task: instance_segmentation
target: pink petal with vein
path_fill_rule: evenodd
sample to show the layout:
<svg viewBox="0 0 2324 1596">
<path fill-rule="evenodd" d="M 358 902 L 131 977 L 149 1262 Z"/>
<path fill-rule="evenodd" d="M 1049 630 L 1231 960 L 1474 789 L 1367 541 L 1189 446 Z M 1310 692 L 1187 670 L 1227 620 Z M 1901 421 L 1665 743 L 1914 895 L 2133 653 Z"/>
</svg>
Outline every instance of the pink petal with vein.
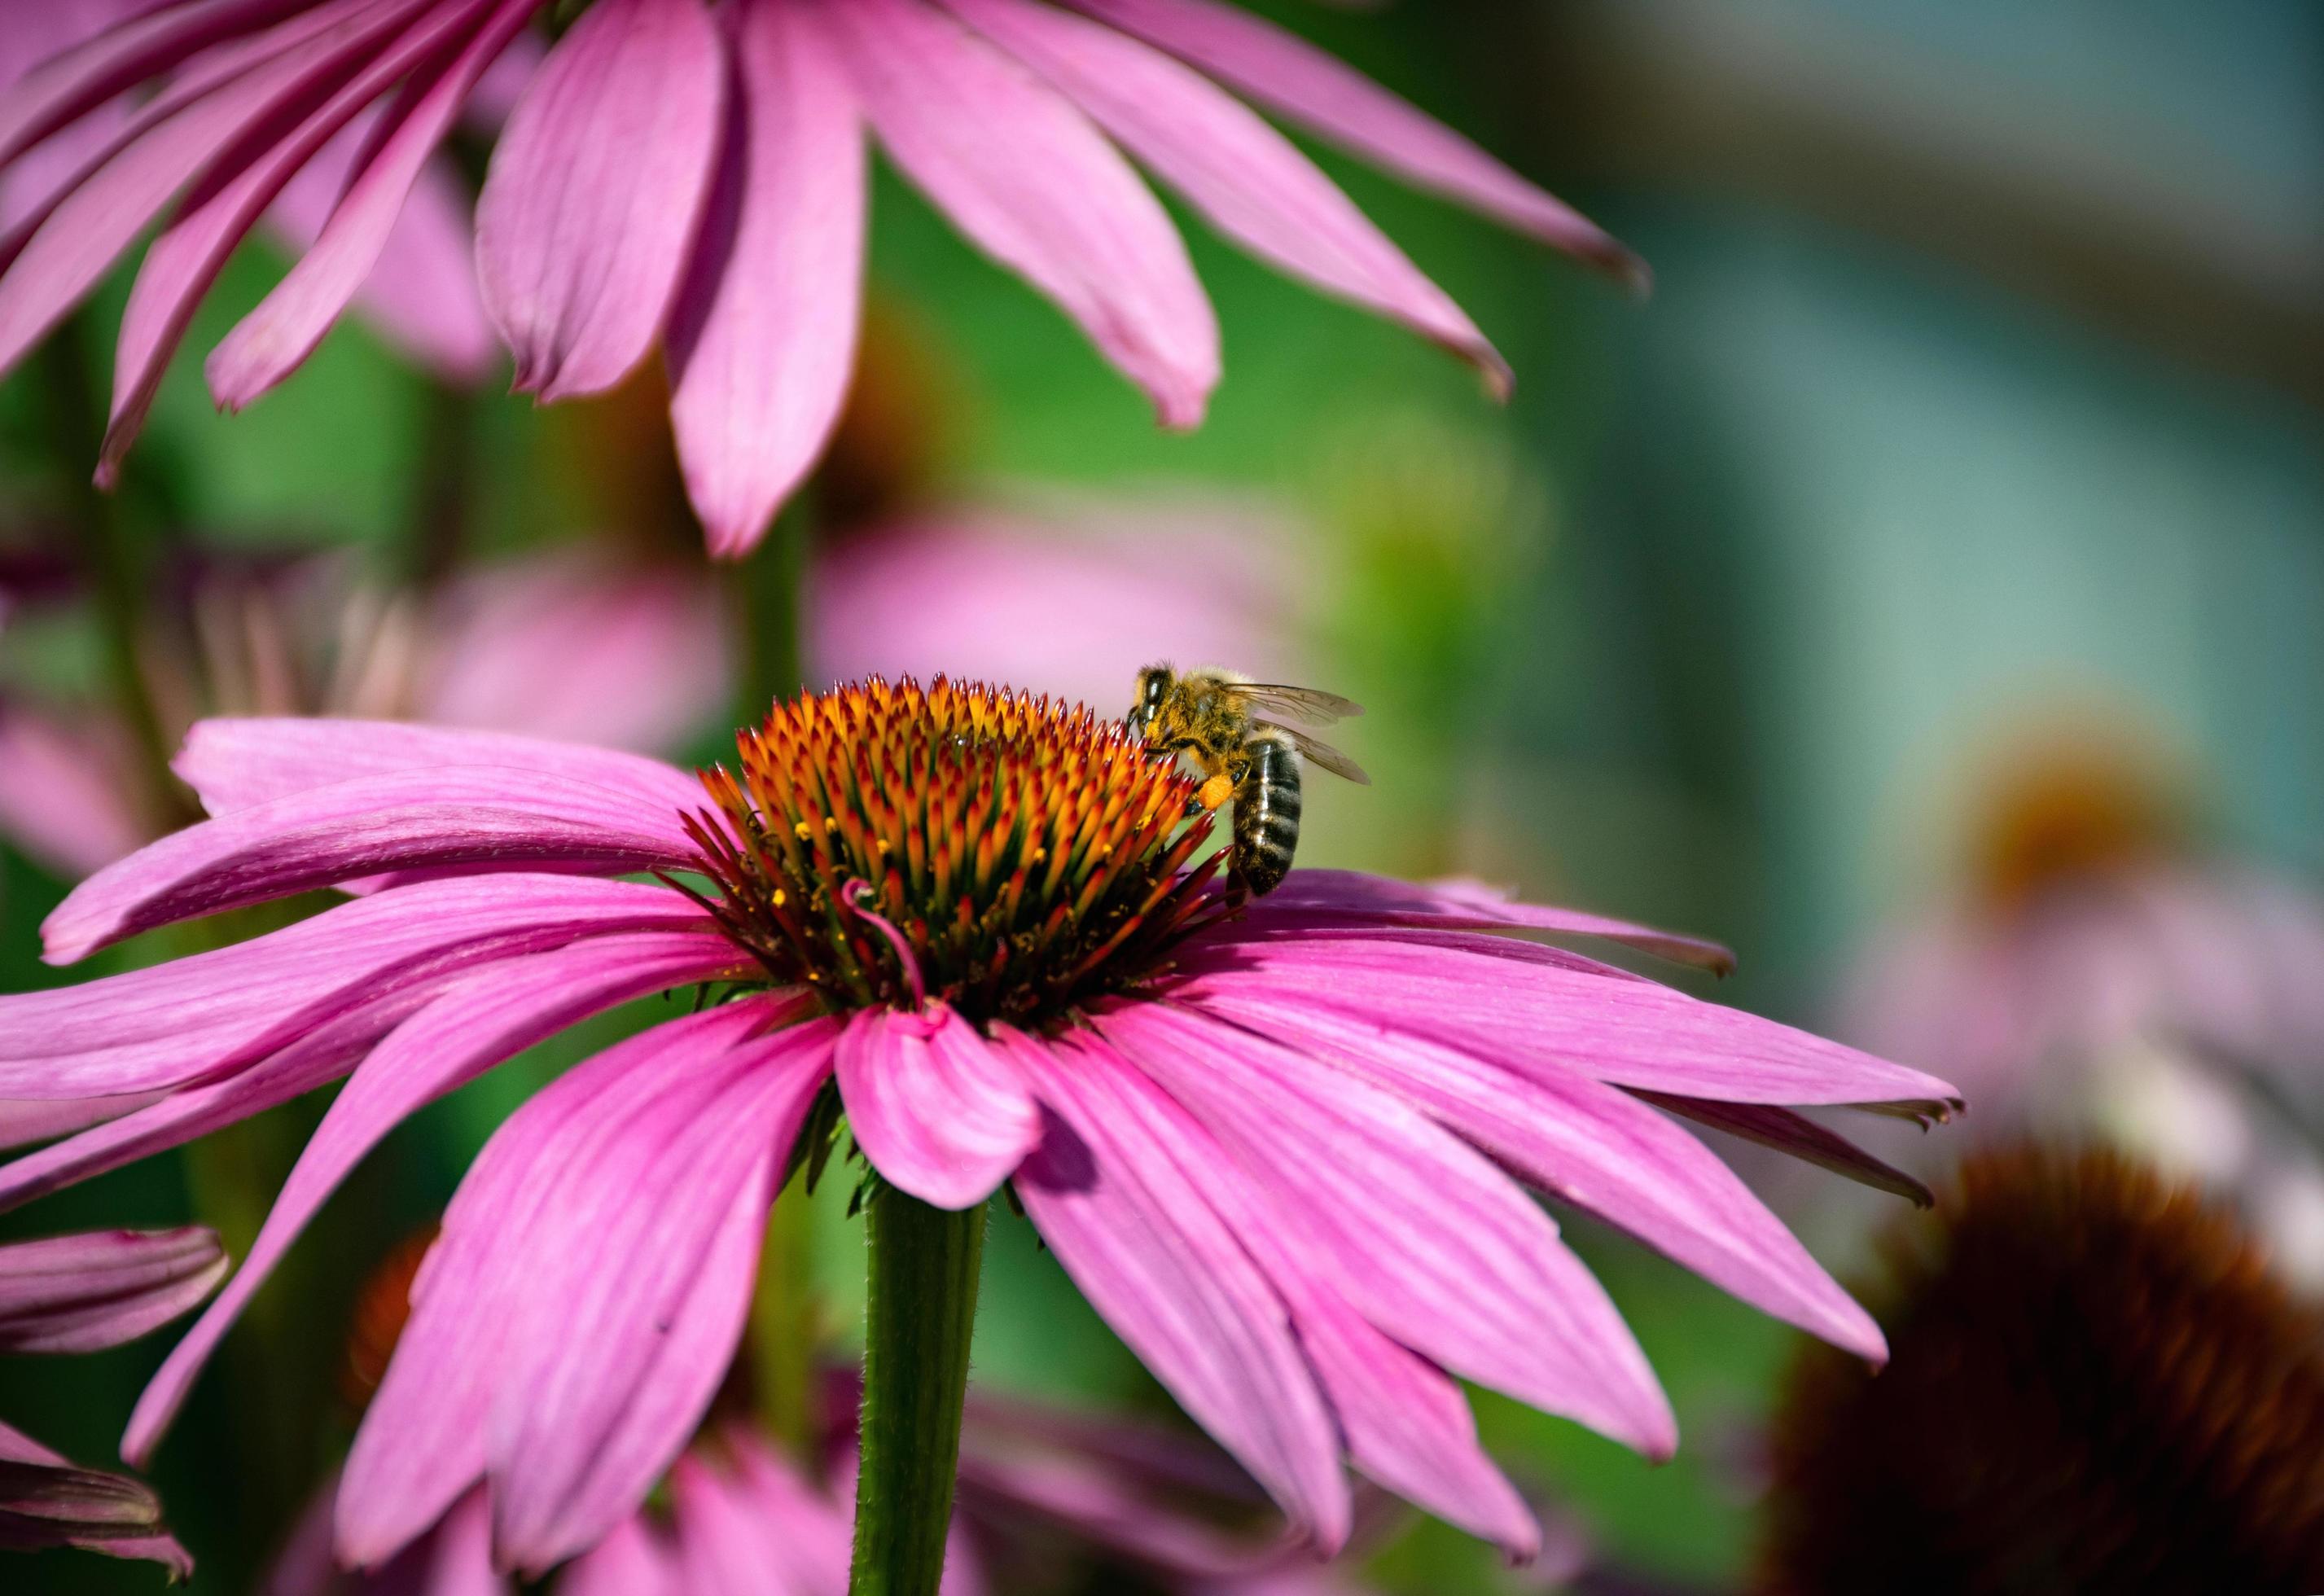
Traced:
<svg viewBox="0 0 2324 1596">
<path fill-rule="evenodd" d="M 327 142 L 399 78 L 468 31 L 478 10 L 478 0 L 439 0 L 433 8 L 413 14 L 410 26 L 391 35 L 385 23 L 358 39 L 370 52 L 358 57 L 353 46 L 332 60 L 334 65 L 360 60 L 359 69 L 309 109 L 304 93 L 284 95 L 251 125 L 198 185 L 179 215 L 150 247 L 137 274 L 121 325 L 115 368 L 111 411 L 97 468 L 97 483 L 108 488 L 143 421 L 161 378 L 199 303 L 233 252 L 285 185 Z"/>
<path fill-rule="evenodd" d="M 538 69 L 498 143 L 477 208 L 477 255 L 485 306 L 516 358 L 516 387 L 550 401 L 611 389 L 645 357 L 664 323 L 696 236 L 722 128 L 725 76 L 718 32 L 700 0 L 602 0 L 582 15 Z"/>
<path fill-rule="evenodd" d="M 1309 1264 L 1388 1335 L 1458 1373 L 1581 1422 L 1657 1460 L 1675 1451 L 1675 1422 L 1643 1353 L 1604 1291 L 1559 1239 L 1556 1224 L 1501 1172 L 1401 1099 L 1318 1066 L 1305 1055 L 1176 1005 L 1146 1002 L 1114 1005 L 1099 1019 L 1100 1030 L 1215 1133 L 1255 1182 L 1277 1193 Z"/>
<path fill-rule="evenodd" d="M 1507 395 L 1508 367 L 1456 304 L 1424 275 L 1319 170 L 1261 118 L 1189 68 L 1120 32 L 1034 0 L 944 0 L 948 7 L 1038 71 L 1228 235 L 1279 268 L 1409 327 L 1478 365 L 1497 394 Z"/>
<path fill-rule="evenodd" d="M 123 1445 L 124 1457 L 141 1465 L 174 1416 L 193 1380 L 248 1300 L 330 1194 L 371 1149 L 411 1113 L 494 1066 L 596 1012 L 656 992 L 736 973 L 737 952 L 715 933 L 659 933 L 598 938 L 558 951 L 499 964 L 454 985 L 397 1029 L 357 1068 L 304 1149 L 236 1278 L 165 1361 L 139 1401 Z"/>
<path fill-rule="evenodd" d="M 1018 64 L 918 0 L 853 0 L 817 12 L 842 50 L 865 111 L 895 161 L 965 234 L 998 261 L 1019 272 L 1080 324 L 1103 354 L 1152 396 L 1163 425 L 1182 429 L 1198 424 L 1220 370 L 1216 318 L 1167 214 L 1119 154 L 1077 110 Z"/>
<path fill-rule="evenodd" d="M 161 1232 L 114 1231 L 51 1238 L 0 1247 L 0 1353 L 96 1352 L 136 1339 L 184 1313 L 206 1297 L 223 1276 L 228 1263 L 215 1233 L 202 1227 Z"/>
<path fill-rule="evenodd" d="M 678 812 L 707 807 L 707 797 L 695 778 L 663 761 L 635 754 L 540 737 L 394 723 L 309 718 L 226 718 L 202 721 L 194 726 L 171 767 L 216 816 L 362 776 L 447 767 L 488 766 L 585 783 L 624 797 L 632 807 L 630 824 L 644 829 L 664 825 Z"/>
<path fill-rule="evenodd" d="M 157 1100 L 161 1093 L 140 1093 L 124 1096 L 67 1100 L 0 1099 L 0 1148 L 14 1148 L 45 1141 L 117 1119 Z"/>
<path fill-rule="evenodd" d="M 68 988 L 0 996 L 0 1093 L 21 1097 L 118 1096 L 224 1075 L 290 1044 L 337 1014 L 480 959 L 540 951 L 585 935 L 625 930 L 708 928 L 710 921 L 696 905 L 664 887 L 555 876 L 507 875 L 424 883 L 335 909 L 252 941 Z"/>
<path fill-rule="evenodd" d="M 1167 49 L 1279 114 L 1422 188 L 1439 192 L 1621 279 L 1642 291 L 1651 280 L 1643 263 L 1591 222 L 1459 134 L 1330 55 L 1272 23 L 1217 0 L 1065 0 L 1070 5 Z"/>
<path fill-rule="evenodd" d="M 1877 1362 L 1886 1360 L 1885 1342 L 1877 1327 L 1723 1162 L 1690 1135 L 1626 1093 L 1582 1077 L 1519 1076 L 1472 1053 L 1406 1036 L 1385 1035 L 1370 1025 L 1324 1010 L 1277 1004 L 1259 1009 L 1232 997 L 1203 1003 L 1208 1011 L 1317 1052 L 1385 1089 L 1402 1094 L 1525 1179 L 1628 1233 L 1751 1304 Z"/>
<path fill-rule="evenodd" d="M 493 337 L 475 282 L 466 202 L 452 174 L 429 160 L 471 89 L 537 7 L 537 0 L 503 0 L 458 54 L 404 88 L 384 132 L 370 124 L 343 134 L 305 166 L 278 200 L 273 213 L 300 246 L 300 257 L 281 283 L 222 340 L 205 365 L 212 393 L 221 407 L 238 411 L 290 373 L 311 353 L 350 300 L 360 293 L 390 338 L 456 382 L 480 378 L 493 355 Z"/>
<path fill-rule="evenodd" d="M 867 184 L 862 128 L 841 69 L 803 8 L 766 0 L 746 0 L 731 10 L 737 79 L 723 153 L 696 254 L 670 322 L 671 416 L 690 496 L 715 556 L 739 556 L 754 547 L 820 455 L 837 420 L 852 375 L 860 312 Z"/>
<path fill-rule="evenodd" d="M 963 1018 L 940 1006 L 933 1019 L 878 1009 L 857 1012 L 840 1038 L 835 1071 L 851 1131 L 872 1165 L 889 1183 L 940 1208 L 964 1209 L 988 1197 L 1041 1139 L 1041 1114 L 1017 1072 Z"/>
<path fill-rule="evenodd" d="M 475 766 L 362 777 L 235 810 L 171 835 L 88 879 L 43 923 L 47 958 L 67 964 L 124 937 L 165 924 L 387 872 L 466 867 L 493 872 L 520 870 L 613 875 L 689 864 L 697 852 L 675 820 L 644 830 L 624 797 L 587 783 L 531 773 Z"/>
<path fill-rule="evenodd" d="M 1091 1303 L 1188 1411 L 1266 1486 L 1300 1529 L 1326 1551 L 1336 1550 L 1349 1532 L 1350 1501 L 1330 1411 L 1290 1328 L 1288 1310 L 1268 1279 L 1204 1199 L 1200 1184 L 1209 1172 L 1182 1168 L 1169 1155 L 1157 1128 L 1184 1120 L 1184 1112 L 1142 1075 L 1084 1055 L 1063 1057 L 1038 1038 L 1000 1029 L 995 1038 L 1024 1072 L 1035 1093 L 1055 1114 L 1045 1140 L 1020 1168 L 1014 1186 L 1035 1226 Z"/>
</svg>

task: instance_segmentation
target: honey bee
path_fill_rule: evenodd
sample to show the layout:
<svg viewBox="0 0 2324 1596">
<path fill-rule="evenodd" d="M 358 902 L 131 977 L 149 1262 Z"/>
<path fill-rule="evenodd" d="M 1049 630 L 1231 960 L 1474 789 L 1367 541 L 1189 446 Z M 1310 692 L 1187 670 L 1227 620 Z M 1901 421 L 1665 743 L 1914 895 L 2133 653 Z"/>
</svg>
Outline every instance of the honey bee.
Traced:
<svg viewBox="0 0 2324 1596">
<path fill-rule="evenodd" d="M 1361 714 L 1361 706 L 1336 695 L 1289 686 L 1252 682 L 1233 672 L 1211 668 L 1179 673 L 1165 663 L 1142 669 L 1127 724 L 1131 733 L 1157 751 L 1186 757 L 1208 778 L 1194 802 L 1212 810 L 1231 798 L 1233 827 L 1231 883 L 1251 896 L 1261 896 L 1279 886 L 1294 862 L 1302 810 L 1300 757 L 1351 781 L 1369 786 L 1369 776 L 1349 758 L 1295 725 L 1323 726 Z"/>
</svg>

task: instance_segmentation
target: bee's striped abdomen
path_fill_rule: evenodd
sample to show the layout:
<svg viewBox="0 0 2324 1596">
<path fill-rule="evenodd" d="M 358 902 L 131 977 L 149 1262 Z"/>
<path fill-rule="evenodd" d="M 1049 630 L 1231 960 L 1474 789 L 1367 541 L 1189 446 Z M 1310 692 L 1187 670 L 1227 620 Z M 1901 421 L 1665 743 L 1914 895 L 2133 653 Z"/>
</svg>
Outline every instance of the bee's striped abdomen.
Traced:
<svg viewBox="0 0 2324 1596">
<path fill-rule="evenodd" d="M 1263 730 L 1244 745 L 1250 763 L 1236 794 L 1234 815 L 1234 873 L 1252 896 L 1262 896 L 1278 887 L 1291 868 L 1298 839 L 1302 800 L 1298 756 L 1287 739 Z"/>
</svg>

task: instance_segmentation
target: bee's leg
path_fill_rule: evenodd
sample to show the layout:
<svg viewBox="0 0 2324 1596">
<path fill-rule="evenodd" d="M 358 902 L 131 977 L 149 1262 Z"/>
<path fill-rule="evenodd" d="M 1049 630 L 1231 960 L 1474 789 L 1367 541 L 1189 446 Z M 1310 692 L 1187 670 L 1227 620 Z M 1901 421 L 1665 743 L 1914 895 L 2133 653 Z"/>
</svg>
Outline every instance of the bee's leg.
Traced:
<svg viewBox="0 0 2324 1596">
<path fill-rule="evenodd" d="M 1214 811 L 1235 797 L 1239 784 L 1235 777 L 1222 771 L 1209 778 L 1196 792 L 1193 803 L 1202 810 Z"/>
</svg>

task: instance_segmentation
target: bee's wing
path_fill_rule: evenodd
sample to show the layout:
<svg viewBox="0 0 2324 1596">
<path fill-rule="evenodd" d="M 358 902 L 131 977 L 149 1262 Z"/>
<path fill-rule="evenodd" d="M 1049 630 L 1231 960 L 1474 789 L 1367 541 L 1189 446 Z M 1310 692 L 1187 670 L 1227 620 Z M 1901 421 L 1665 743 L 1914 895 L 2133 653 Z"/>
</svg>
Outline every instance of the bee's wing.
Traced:
<svg viewBox="0 0 2324 1596">
<path fill-rule="evenodd" d="M 1324 726 L 1364 714 L 1362 706 L 1343 697 L 1311 688 L 1278 684 L 1235 683 L 1231 690 L 1256 708 L 1304 725 Z"/>
<path fill-rule="evenodd" d="M 1305 760 L 1330 772 L 1360 785 L 1370 786 L 1369 775 L 1345 754 L 1305 732 L 1260 719 L 1254 724 L 1267 726 L 1288 739 Z"/>
</svg>

